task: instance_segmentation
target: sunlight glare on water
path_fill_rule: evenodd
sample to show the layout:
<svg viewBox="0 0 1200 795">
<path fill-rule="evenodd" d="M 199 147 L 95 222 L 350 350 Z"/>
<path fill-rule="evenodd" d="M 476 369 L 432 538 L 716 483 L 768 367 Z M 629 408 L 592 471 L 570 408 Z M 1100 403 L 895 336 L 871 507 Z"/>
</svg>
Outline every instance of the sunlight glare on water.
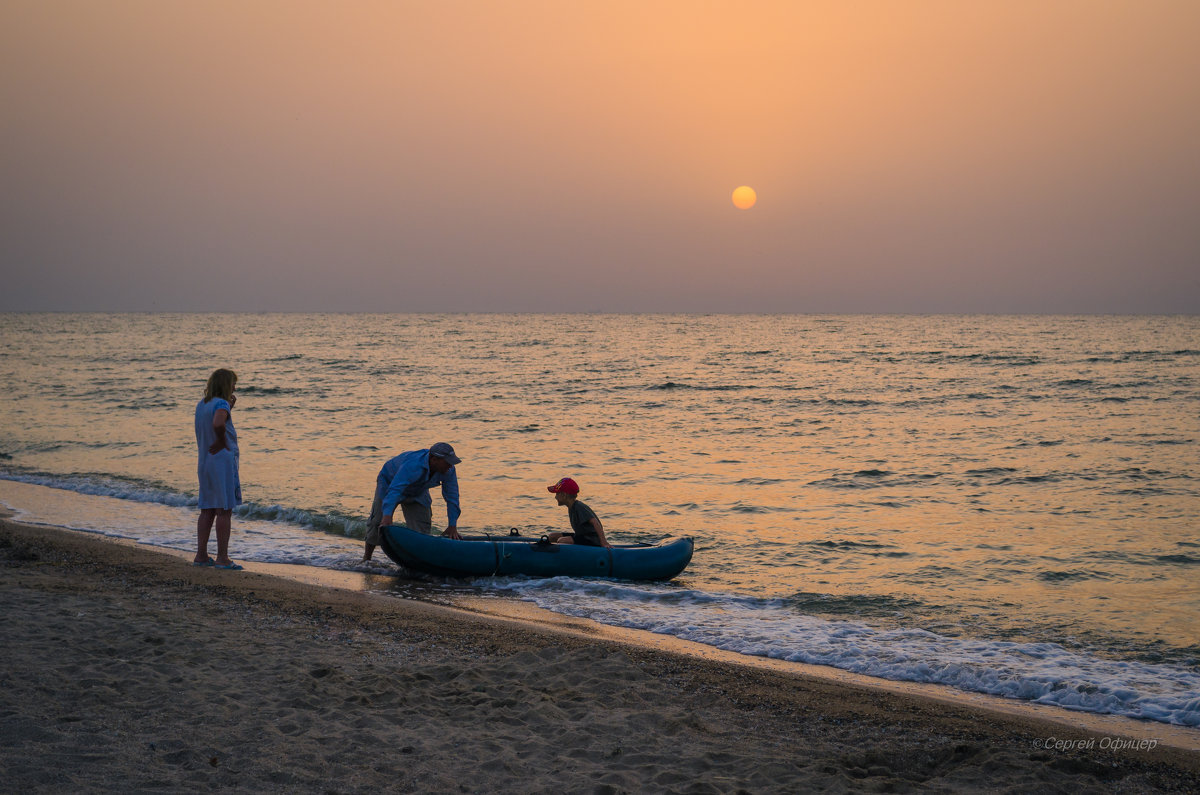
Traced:
<svg viewBox="0 0 1200 795">
<path fill-rule="evenodd" d="M 1 315 L 0 372 L 12 398 L 0 425 L 0 475 L 62 487 L 184 506 L 196 491 L 192 413 L 209 371 L 227 365 L 240 374 L 236 410 L 246 499 L 242 519 L 279 519 L 278 544 L 301 544 L 295 532 L 360 537 L 377 470 L 390 455 L 445 440 L 460 452 L 464 530 L 541 534 L 567 522 L 544 487 L 566 475 L 576 479 L 614 541 L 647 541 L 684 533 L 698 541 L 693 564 L 675 585 L 696 592 L 779 600 L 793 614 L 866 619 L 881 627 L 917 627 L 949 635 L 1064 642 L 1105 654 L 1195 664 L 1200 655 L 1197 517 L 1200 513 L 1200 319 L 1185 317 L 445 315 L 29 315 Z M 435 524 L 445 525 L 440 501 L 435 498 Z"/>
</svg>

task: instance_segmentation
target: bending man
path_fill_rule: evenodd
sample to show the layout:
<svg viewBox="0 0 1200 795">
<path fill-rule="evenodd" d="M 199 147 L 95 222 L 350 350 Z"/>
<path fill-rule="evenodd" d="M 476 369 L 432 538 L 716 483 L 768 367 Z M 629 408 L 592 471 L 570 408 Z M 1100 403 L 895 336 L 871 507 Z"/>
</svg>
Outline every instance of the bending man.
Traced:
<svg viewBox="0 0 1200 795">
<path fill-rule="evenodd" d="M 442 535 L 455 539 L 460 539 L 456 523 L 461 513 L 457 476 L 454 467 L 461 461 L 450 444 L 440 441 L 429 448 L 402 453 L 386 462 L 379 472 L 365 542 L 364 562 L 371 560 L 375 548 L 380 542 L 380 528 L 391 525 L 397 505 L 403 512 L 404 524 L 411 529 L 432 535 L 432 505 L 430 489 L 439 484 L 447 507 L 448 525 Z"/>
</svg>

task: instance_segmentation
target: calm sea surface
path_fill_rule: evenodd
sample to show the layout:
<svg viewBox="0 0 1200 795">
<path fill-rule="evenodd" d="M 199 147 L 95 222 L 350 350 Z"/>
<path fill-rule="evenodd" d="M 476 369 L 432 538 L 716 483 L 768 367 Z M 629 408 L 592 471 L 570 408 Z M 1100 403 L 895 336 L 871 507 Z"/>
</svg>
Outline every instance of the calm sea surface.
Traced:
<svg viewBox="0 0 1200 795">
<path fill-rule="evenodd" d="M 0 499 L 29 520 L 58 523 L 181 549 L 193 549 L 195 477 L 192 413 L 211 369 L 227 365 L 240 375 L 235 421 L 242 450 L 243 508 L 235 522 L 235 557 L 355 570 L 375 474 L 387 457 L 444 439 L 462 455 L 463 532 L 562 529 L 567 518 L 544 488 L 564 475 L 576 478 L 614 543 L 689 534 L 698 544 L 691 567 L 671 584 L 646 585 L 564 579 L 478 581 L 469 587 L 612 624 L 650 629 L 749 654 L 826 664 L 886 678 L 924 681 L 1089 710 L 1197 726 L 1200 714 L 1200 317 L 473 315 L 190 315 L 0 314 L 0 381 L 8 398 L 0 422 Z M 445 525 L 443 506 L 435 493 L 435 524 Z"/>
</svg>

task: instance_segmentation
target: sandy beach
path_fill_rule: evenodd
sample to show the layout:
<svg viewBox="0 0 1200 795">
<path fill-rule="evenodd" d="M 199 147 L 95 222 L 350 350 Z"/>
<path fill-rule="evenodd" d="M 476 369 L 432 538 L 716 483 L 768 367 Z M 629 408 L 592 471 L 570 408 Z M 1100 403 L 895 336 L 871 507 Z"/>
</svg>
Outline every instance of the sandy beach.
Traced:
<svg viewBox="0 0 1200 795">
<path fill-rule="evenodd" d="M 193 568 L 177 556 L 68 531 L 1 521 L 0 526 L 0 649 L 0 763 L 7 792 L 230 790 L 308 792 L 552 792 L 1043 791 L 1195 791 L 1200 789 L 1200 753 L 1170 747 L 1116 748 L 1110 739 L 1034 719 L 966 708 L 922 698 L 578 635 L 410 600 L 310 585 L 258 573 Z"/>
</svg>

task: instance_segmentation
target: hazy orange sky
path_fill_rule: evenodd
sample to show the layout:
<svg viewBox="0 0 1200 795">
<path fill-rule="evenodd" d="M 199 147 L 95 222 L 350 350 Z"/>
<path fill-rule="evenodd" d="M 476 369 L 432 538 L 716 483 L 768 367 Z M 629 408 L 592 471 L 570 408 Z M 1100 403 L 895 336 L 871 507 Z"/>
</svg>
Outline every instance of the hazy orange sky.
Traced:
<svg viewBox="0 0 1200 795">
<path fill-rule="evenodd" d="M 0 5 L 1 310 L 973 312 L 1200 312 L 1200 3 L 1194 0 L 707 2 L 446 1 L 401 2 L 6 0 Z M 738 211 L 729 194 L 743 183 L 758 191 L 757 206 Z"/>
</svg>

